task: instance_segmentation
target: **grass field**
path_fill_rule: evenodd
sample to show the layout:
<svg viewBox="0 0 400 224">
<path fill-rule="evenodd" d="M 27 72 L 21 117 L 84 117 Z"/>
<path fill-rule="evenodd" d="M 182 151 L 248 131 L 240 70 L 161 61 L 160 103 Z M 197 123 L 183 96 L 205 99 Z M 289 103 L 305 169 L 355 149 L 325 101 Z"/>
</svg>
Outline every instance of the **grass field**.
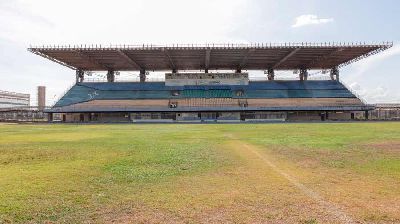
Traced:
<svg viewBox="0 0 400 224">
<path fill-rule="evenodd" d="M 0 223 L 82 223 L 161 223 L 354 223 L 400 223 L 400 123 L 319 123 L 315 124 L 284 124 L 166 125 L 0 125 Z"/>
</svg>

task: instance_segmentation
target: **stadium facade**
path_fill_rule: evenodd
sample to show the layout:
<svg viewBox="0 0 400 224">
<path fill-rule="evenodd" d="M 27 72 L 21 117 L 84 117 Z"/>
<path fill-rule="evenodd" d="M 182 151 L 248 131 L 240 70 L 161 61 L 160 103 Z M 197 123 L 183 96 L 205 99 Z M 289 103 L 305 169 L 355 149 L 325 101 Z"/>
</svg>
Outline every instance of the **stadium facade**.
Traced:
<svg viewBox="0 0 400 224">
<path fill-rule="evenodd" d="M 225 121 L 316 120 L 345 120 L 354 119 L 354 113 L 363 112 L 368 119 L 368 111 L 373 110 L 374 106 L 366 104 L 339 80 L 339 69 L 344 66 L 391 47 L 393 43 L 375 44 L 336 44 L 324 43 L 312 44 L 308 43 L 294 44 L 257 44 L 247 45 L 233 44 L 217 45 L 213 44 L 201 45 L 180 45 L 164 46 L 148 45 L 134 46 L 130 45 L 118 46 L 54 46 L 30 47 L 29 51 L 75 70 L 76 74 L 76 82 L 48 112 L 50 120 L 53 120 L 53 114 L 61 115 L 63 122 L 124 122 L 147 121 L 166 122 Z M 116 82 L 115 76 L 118 71 L 139 71 L 140 82 Z M 85 82 L 85 73 L 89 71 L 107 71 L 107 82 Z M 280 80 L 274 73 L 281 70 L 298 71 L 298 80 Z M 309 80 L 309 70 L 319 70 L 328 71 L 330 80 Z M 145 78 L 149 71 L 165 71 L 165 80 L 161 82 L 150 82 Z M 247 71 L 264 70 L 266 78 L 264 81 L 251 80 Z"/>
<path fill-rule="evenodd" d="M 0 109 L 3 108 L 22 107 L 28 107 L 30 104 L 30 94 L 16 93 L 15 92 L 3 91 L 0 90 Z"/>
</svg>

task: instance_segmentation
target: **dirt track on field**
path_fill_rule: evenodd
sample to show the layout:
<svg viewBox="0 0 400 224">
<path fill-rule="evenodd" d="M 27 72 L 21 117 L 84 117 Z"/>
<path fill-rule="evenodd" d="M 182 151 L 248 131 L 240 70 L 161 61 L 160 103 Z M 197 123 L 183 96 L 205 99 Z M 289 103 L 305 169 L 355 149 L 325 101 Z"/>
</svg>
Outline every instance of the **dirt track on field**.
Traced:
<svg viewBox="0 0 400 224">
<path fill-rule="evenodd" d="M 316 202 L 320 207 L 322 209 L 329 213 L 332 219 L 340 222 L 341 223 L 355 223 L 351 217 L 351 216 L 346 213 L 343 209 L 325 199 L 319 194 L 313 190 L 309 187 L 301 183 L 294 177 L 287 173 L 281 169 L 273 162 L 269 158 L 269 156 L 264 153 L 261 153 L 259 148 L 253 145 L 237 140 L 233 140 L 231 144 L 232 144 L 234 149 L 239 150 L 239 152 L 242 156 L 246 156 L 250 157 L 254 156 L 263 161 L 265 165 L 273 170 L 288 181 L 302 193 L 310 198 Z"/>
<path fill-rule="evenodd" d="M 178 194 L 159 205 L 147 205 L 143 204 L 125 209 L 124 214 L 116 216 L 112 212 L 107 215 L 106 222 L 117 223 L 227 223 L 316 223 L 354 223 L 353 218 L 342 208 L 324 198 L 310 187 L 303 184 L 292 174 L 288 172 L 288 168 L 263 149 L 228 136 L 229 140 L 223 145 L 223 149 L 227 151 L 239 160 L 241 165 L 230 170 L 198 176 L 191 176 L 178 179 L 174 186 L 165 186 Z M 171 210 L 169 204 L 179 203 L 186 200 L 189 204 Z"/>
</svg>

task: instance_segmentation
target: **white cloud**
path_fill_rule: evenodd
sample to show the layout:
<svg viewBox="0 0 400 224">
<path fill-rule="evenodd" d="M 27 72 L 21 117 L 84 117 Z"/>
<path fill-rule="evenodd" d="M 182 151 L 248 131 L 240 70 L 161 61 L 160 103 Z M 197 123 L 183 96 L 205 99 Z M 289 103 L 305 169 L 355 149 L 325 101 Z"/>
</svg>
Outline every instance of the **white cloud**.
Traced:
<svg viewBox="0 0 400 224">
<path fill-rule="evenodd" d="M 367 103 L 399 103 L 400 101 L 400 94 L 397 94 L 391 91 L 386 87 L 381 85 L 371 88 L 366 88 L 362 87 L 362 85 L 357 82 L 354 82 L 349 85 L 350 89 L 358 95 L 358 96 L 367 101 Z"/>
<path fill-rule="evenodd" d="M 318 16 L 316 15 L 311 14 L 308 14 L 299 16 L 295 19 L 295 23 L 291 26 L 294 28 L 301 27 L 301 26 L 314 25 L 328 23 L 332 22 L 335 20 L 332 18 L 318 18 Z"/>
<path fill-rule="evenodd" d="M 193 1 L 172 0 L 168 1 L 152 0 L 117 0 L 112 2 L 104 0 L 83 1 L 79 0 L 60 1 L 44 0 L 30 1 L 24 0 L 17 0 L 0 6 L 0 37 L 9 40 L 26 44 L 83 44 L 87 43 L 102 44 L 134 44 L 151 43 L 155 44 L 178 43 L 229 42 L 232 38 L 228 35 L 235 27 L 235 20 L 245 13 L 246 4 L 245 0 L 227 0 L 215 1 L 211 0 Z M 218 19 L 214 18 L 218 15 Z"/>
</svg>

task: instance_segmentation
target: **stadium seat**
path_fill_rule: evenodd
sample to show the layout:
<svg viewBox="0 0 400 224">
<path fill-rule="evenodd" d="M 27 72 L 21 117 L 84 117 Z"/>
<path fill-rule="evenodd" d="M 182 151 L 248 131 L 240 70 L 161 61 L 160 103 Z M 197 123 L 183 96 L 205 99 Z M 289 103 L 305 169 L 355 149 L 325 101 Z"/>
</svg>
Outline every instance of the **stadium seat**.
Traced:
<svg viewBox="0 0 400 224">
<path fill-rule="evenodd" d="M 124 100 L 120 102 L 129 102 L 125 100 L 167 100 L 166 101 L 174 99 L 178 100 L 183 99 L 190 99 L 187 101 L 182 101 L 183 104 L 188 106 L 195 105 L 238 105 L 237 99 L 250 100 L 249 106 L 254 105 L 295 105 L 305 103 L 312 105 L 324 105 L 337 103 L 342 105 L 355 103 L 359 105 L 361 101 L 354 95 L 341 83 L 337 81 L 327 80 L 322 81 L 250 81 L 249 85 L 217 86 L 209 86 L 205 85 L 193 86 L 167 86 L 162 82 L 151 82 L 141 83 L 137 82 L 127 83 L 79 83 L 73 86 L 55 105 L 55 107 L 61 107 L 96 100 L 114 100 L 113 103 Z M 150 102 L 148 101 L 131 101 L 134 102 Z M 238 90 L 242 94 L 235 94 Z M 198 97 L 200 100 L 193 100 Z"/>
</svg>

